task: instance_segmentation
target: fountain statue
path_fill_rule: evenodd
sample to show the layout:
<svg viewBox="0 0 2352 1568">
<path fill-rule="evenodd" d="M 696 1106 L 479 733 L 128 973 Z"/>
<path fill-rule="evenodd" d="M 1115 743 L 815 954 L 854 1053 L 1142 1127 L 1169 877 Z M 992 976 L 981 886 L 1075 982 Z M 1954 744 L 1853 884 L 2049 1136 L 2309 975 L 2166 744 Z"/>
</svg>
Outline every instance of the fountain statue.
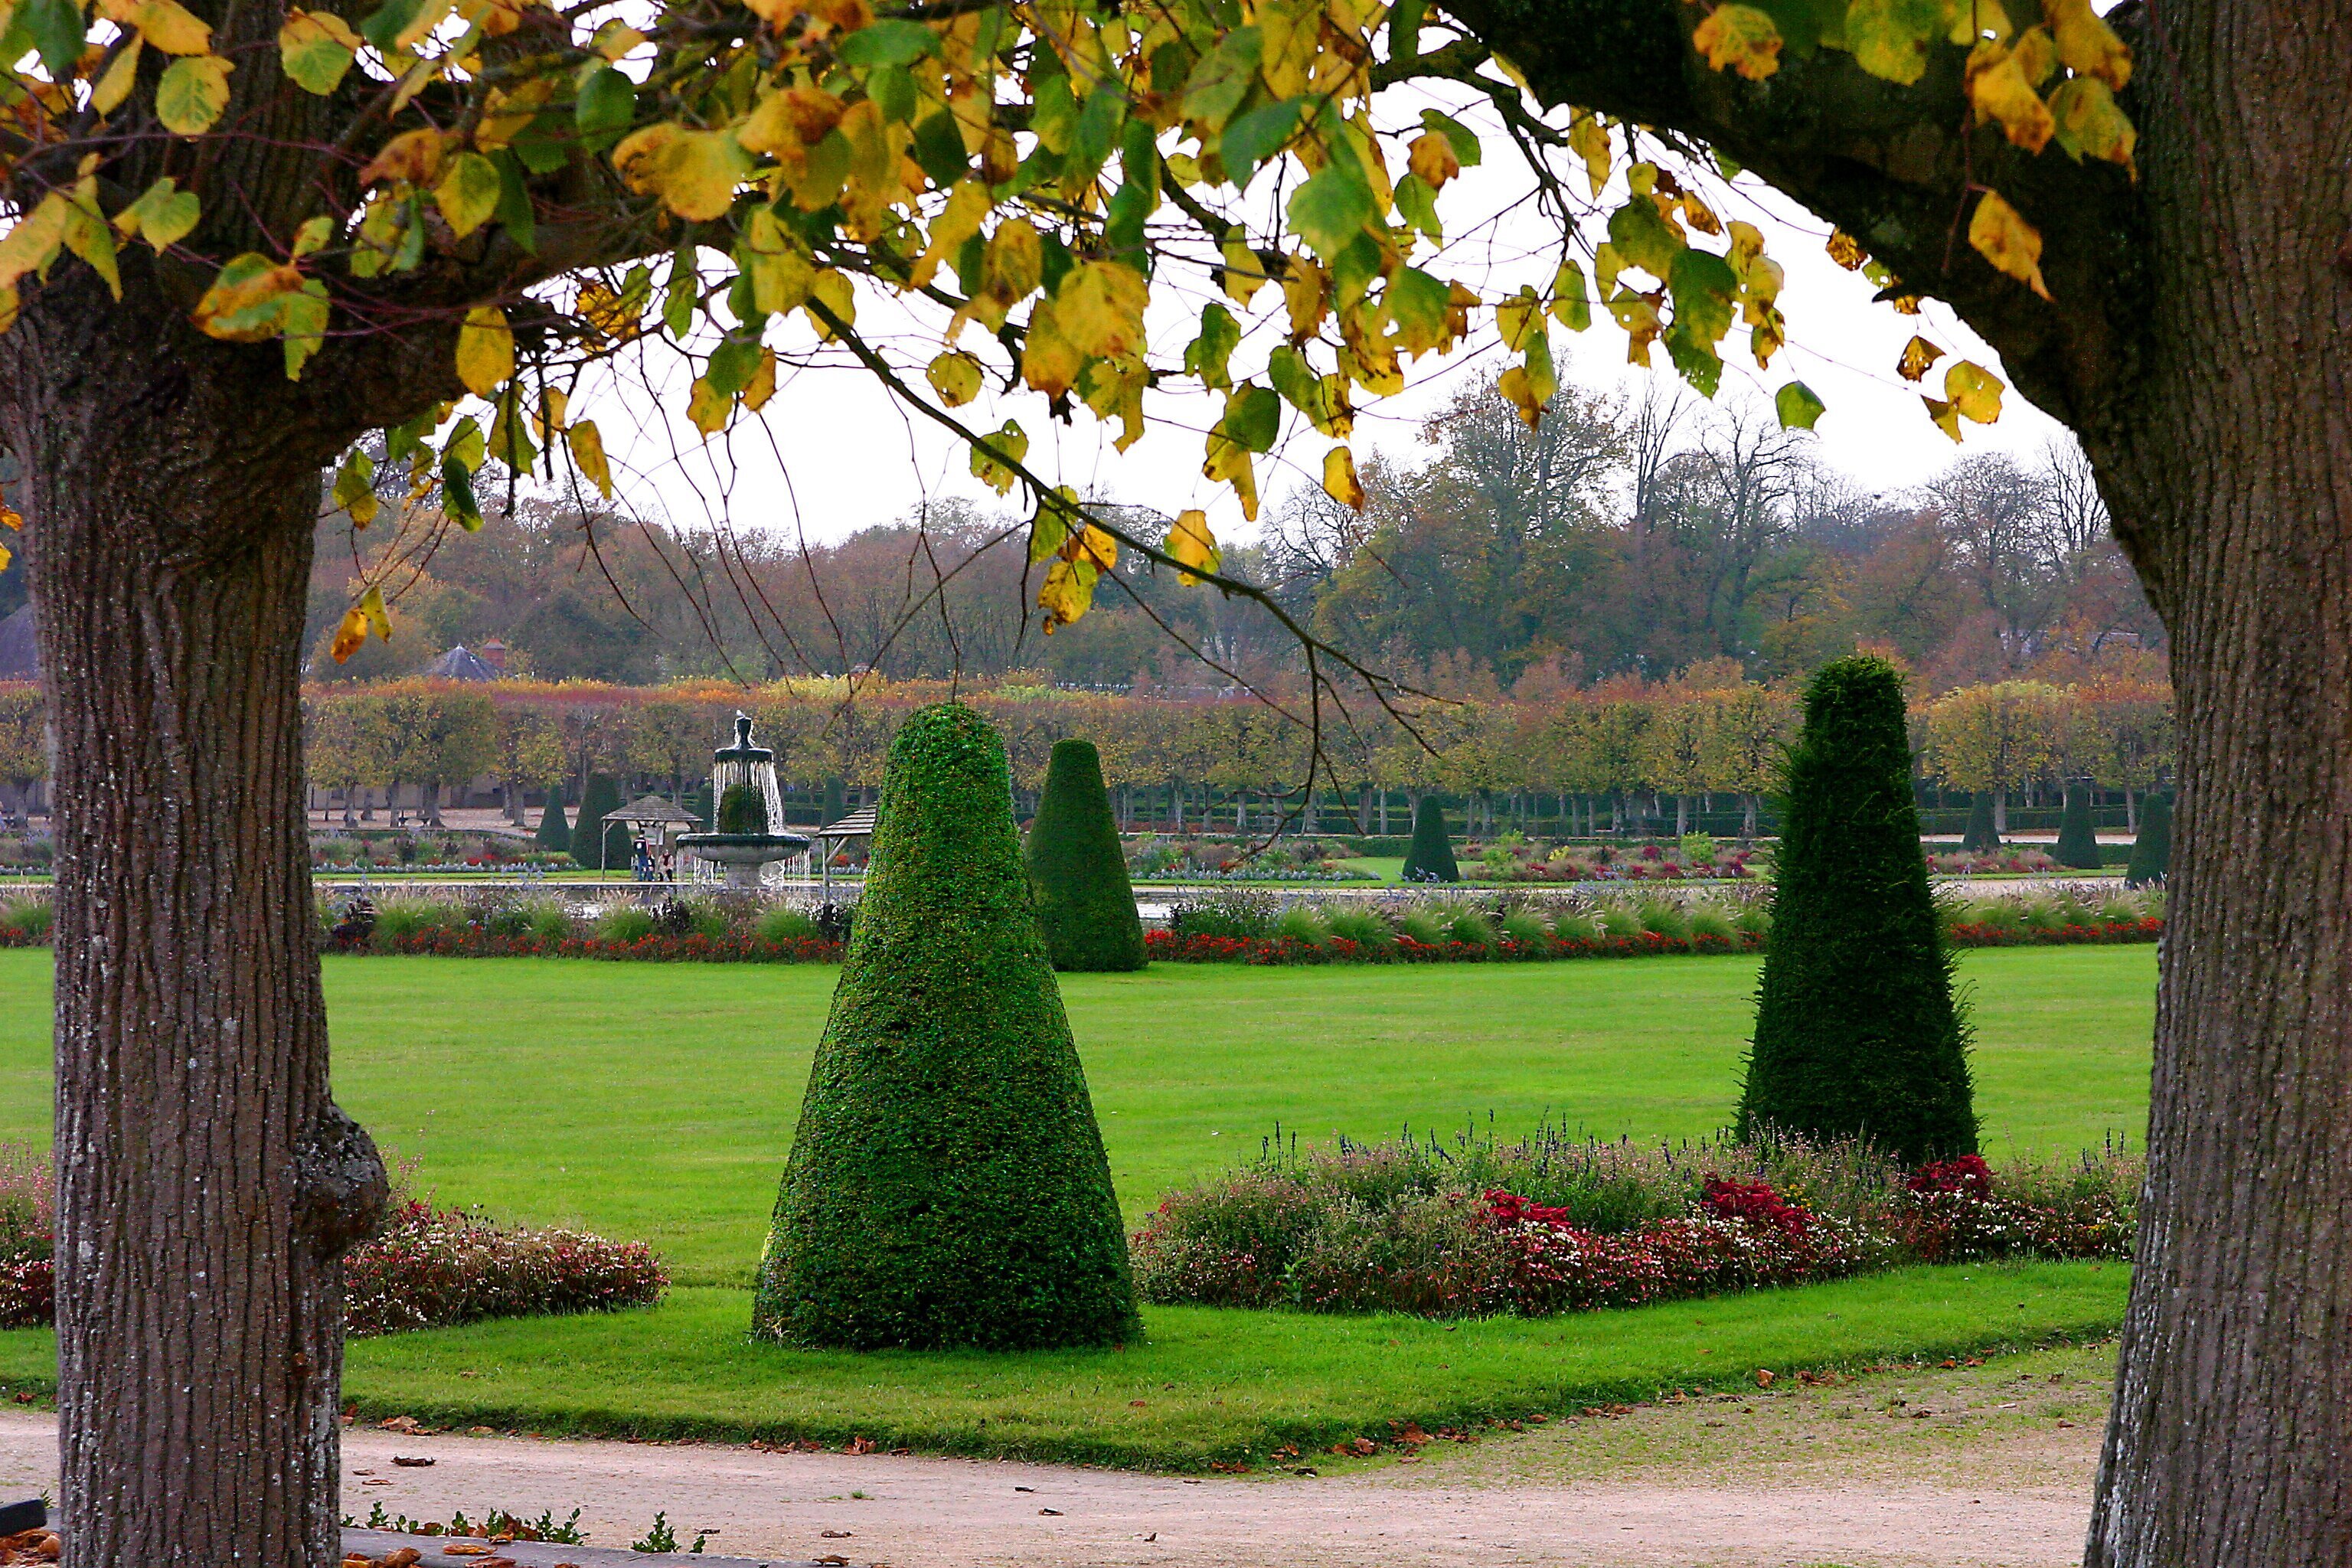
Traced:
<svg viewBox="0 0 2352 1568">
<path fill-rule="evenodd" d="M 678 840 L 679 848 L 722 869 L 730 887 L 757 888 L 761 883 L 766 867 L 808 850 L 808 837 L 783 831 L 784 814 L 772 752 L 751 744 L 752 719 L 739 711 L 735 718 L 735 744 L 714 752 L 710 796 L 715 813 L 714 832 L 684 834 Z"/>
</svg>

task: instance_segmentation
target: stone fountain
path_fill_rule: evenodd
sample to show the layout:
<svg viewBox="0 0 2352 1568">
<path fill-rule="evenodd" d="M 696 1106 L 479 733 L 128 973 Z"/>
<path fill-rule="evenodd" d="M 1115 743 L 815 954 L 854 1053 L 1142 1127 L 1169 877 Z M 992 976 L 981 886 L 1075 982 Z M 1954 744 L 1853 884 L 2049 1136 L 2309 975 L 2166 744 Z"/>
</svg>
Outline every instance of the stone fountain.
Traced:
<svg viewBox="0 0 2352 1568">
<path fill-rule="evenodd" d="M 715 751 L 711 784 L 715 832 L 685 834 L 677 840 L 679 848 L 721 869 L 729 887 L 759 888 L 768 866 L 808 850 L 808 837 L 783 831 L 784 815 L 772 751 L 751 744 L 752 719 L 739 711 L 735 718 L 735 744 Z"/>
</svg>

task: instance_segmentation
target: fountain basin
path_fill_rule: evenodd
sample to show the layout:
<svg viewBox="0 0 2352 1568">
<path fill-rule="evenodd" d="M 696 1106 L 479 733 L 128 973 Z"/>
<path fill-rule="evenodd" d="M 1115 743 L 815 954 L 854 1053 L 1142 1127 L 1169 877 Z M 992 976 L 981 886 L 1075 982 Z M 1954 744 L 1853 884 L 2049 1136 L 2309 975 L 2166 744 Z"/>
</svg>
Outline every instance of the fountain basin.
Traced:
<svg viewBox="0 0 2352 1568">
<path fill-rule="evenodd" d="M 677 847 L 702 860 L 728 868 L 730 885 L 758 886 L 764 865 L 806 851 L 811 840 L 799 835 L 768 833 L 753 834 L 696 833 L 680 836 Z"/>
</svg>

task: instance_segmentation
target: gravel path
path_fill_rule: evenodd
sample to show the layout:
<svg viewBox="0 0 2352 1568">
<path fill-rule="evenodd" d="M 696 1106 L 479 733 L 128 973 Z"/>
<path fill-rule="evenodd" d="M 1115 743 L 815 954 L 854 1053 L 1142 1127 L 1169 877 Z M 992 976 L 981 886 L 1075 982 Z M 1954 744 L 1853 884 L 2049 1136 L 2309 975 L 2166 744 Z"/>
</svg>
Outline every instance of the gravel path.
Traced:
<svg viewBox="0 0 2352 1568">
<path fill-rule="evenodd" d="M 2074 1466 L 1993 1465 L 1979 1486 L 1890 1485 L 1861 1470 L 1767 1479 L 1775 1454 L 1748 1451 L 1765 1475 L 1735 1462 L 1720 1468 L 1721 1484 L 1538 1480 L 1518 1473 L 1557 1433 L 1490 1441 L 1475 1461 L 1381 1466 L 1318 1479 L 1184 1479 L 1112 1471 L 925 1458 L 768 1452 L 730 1447 L 402 1435 L 361 1427 L 344 1438 L 346 1509 L 362 1519 L 374 1502 L 422 1520 L 493 1505 L 528 1515 L 583 1507 L 582 1526 L 603 1545 L 625 1545 L 662 1510 L 684 1542 L 709 1530 L 711 1552 L 754 1558 L 937 1568 L 987 1564 L 1322 1568 L 1326 1565 L 1549 1564 L 1767 1568 L 1830 1563 L 1860 1568 L 2057 1565 L 2078 1562 L 2089 1509 Z M 0 1414 L 0 1492 L 54 1485 L 54 1417 L 28 1411 Z M 1758 1426 L 1742 1435 L 1769 1449 L 1798 1440 Z M 394 1456 L 433 1458 L 432 1467 L 395 1467 Z"/>
</svg>

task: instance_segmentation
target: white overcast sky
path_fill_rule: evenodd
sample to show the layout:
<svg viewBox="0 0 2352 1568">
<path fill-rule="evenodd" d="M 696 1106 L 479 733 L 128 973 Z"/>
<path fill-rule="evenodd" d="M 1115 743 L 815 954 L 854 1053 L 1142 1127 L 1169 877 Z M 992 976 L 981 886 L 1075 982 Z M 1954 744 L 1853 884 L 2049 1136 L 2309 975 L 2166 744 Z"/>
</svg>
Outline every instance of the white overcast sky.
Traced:
<svg viewBox="0 0 2352 1568">
<path fill-rule="evenodd" d="M 707 444 L 683 417 L 687 370 L 656 349 L 573 405 L 597 418 L 627 500 L 647 515 L 691 528 L 720 521 L 738 531 L 782 530 L 820 543 L 908 514 L 927 497 L 961 496 L 1006 511 L 1021 505 L 1019 492 L 1001 502 L 968 475 L 963 449 L 856 367 L 838 361 L 787 373 L 761 414 Z M 1828 226 L 1748 175 L 1706 189 L 1721 217 L 1755 221 L 1788 277 L 1781 300 L 1790 341 L 1767 373 L 1756 372 L 1740 329 L 1724 345 L 1728 364 L 1717 402 L 1764 402 L 1788 379 L 1803 379 L 1828 405 L 1817 432 L 1822 458 L 1871 491 L 1896 490 L 1929 479 L 1963 450 L 2006 449 L 2030 460 L 2062 431 L 2011 390 L 1996 426 L 1969 426 L 1963 449 L 1928 422 L 1916 387 L 1899 379 L 1893 367 L 1915 330 L 1948 352 L 1922 385 L 1937 392 L 1953 361 L 1971 357 L 2009 379 L 1992 353 L 1938 305 L 1912 319 L 1872 301 L 1874 287 L 1826 258 Z M 1162 509 L 1206 508 L 1221 539 L 1237 542 L 1252 536 L 1228 490 L 1201 477 L 1202 435 L 1221 406 L 1213 395 L 1180 392 L 1146 395 L 1150 433 L 1122 455 L 1112 448 L 1113 431 L 1080 408 L 1067 426 L 1051 420 L 1043 399 L 1024 391 L 960 410 L 979 429 L 1015 417 L 1030 436 L 1033 468 L 1101 499 Z M 1532 183 L 1499 132 L 1488 136 L 1485 163 L 1448 188 L 1440 205 L 1450 243 L 1433 260 L 1424 247 L 1415 264 L 1468 284 L 1491 301 L 1527 281 L 1546 288 L 1559 256 L 1557 227 L 1521 202 Z M 1360 413 L 1354 443 L 1360 466 L 1373 449 L 1420 461 L 1419 422 L 1465 380 L 1504 364 L 1487 316 L 1480 331 L 1444 360 L 1423 358 L 1408 367 L 1408 391 Z M 1552 329 L 1562 379 L 1639 395 L 1644 376 L 1680 385 L 1671 370 L 1630 368 L 1624 334 L 1601 310 L 1584 334 Z M 922 389 L 919 368 L 940 349 L 938 316 L 918 317 L 876 289 L 860 289 L 860 322 Z M 1292 416 L 1283 445 L 1257 466 L 1265 518 L 1284 492 L 1318 479 L 1327 442 Z M 1207 285 L 1162 268 L 1184 282 L 1194 310 L 1154 306 L 1152 363 L 1177 363 Z M 1234 366 L 1255 371 L 1276 339 L 1277 290 L 1260 293 Z M 799 317 L 771 323 L 768 342 L 782 352 L 813 344 Z M 1419 104 L 1381 100 L 1376 120 L 1383 128 L 1409 124 Z M 1445 104 L 1488 131 L 1492 111 L 1457 96 Z M 973 328 L 962 342 L 989 360 L 997 347 Z"/>
</svg>

